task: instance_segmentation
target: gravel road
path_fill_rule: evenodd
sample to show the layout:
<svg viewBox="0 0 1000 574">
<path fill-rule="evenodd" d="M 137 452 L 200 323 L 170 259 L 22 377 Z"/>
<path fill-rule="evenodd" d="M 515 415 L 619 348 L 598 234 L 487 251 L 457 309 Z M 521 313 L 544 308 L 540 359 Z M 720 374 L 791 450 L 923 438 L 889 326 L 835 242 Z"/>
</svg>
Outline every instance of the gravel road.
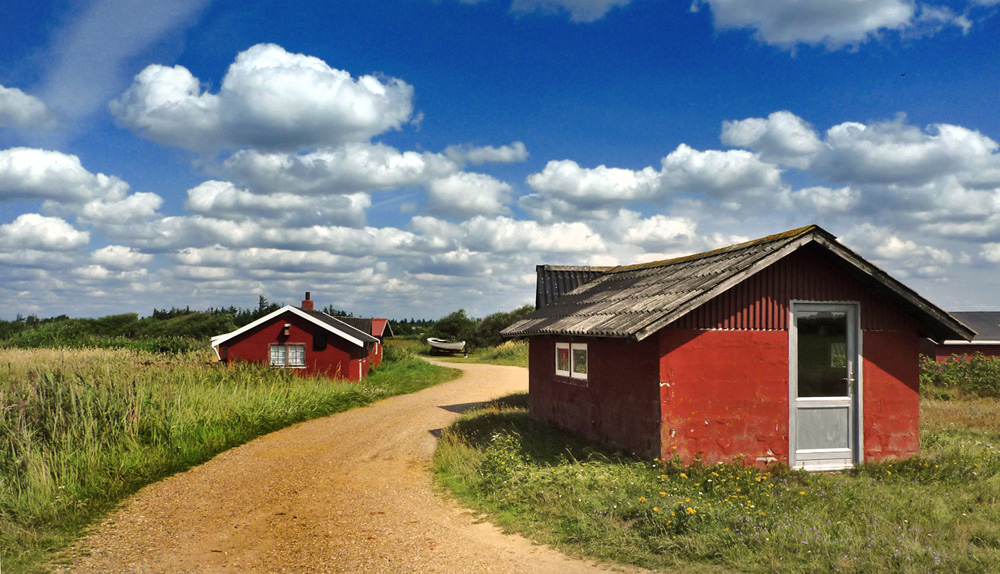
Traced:
<svg viewBox="0 0 1000 574">
<path fill-rule="evenodd" d="M 394 397 L 370 406 L 293 426 L 225 452 L 203 465 L 144 488 L 69 549 L 56 571 L 79 573 L 354 572 L 529 573 L 535 574 L 621 572 L 625 569 L 581 561 L 498 530 L 440 494 L 433 484 L 429 468 L 438 430 L 445 427 L 470 405 L 527 388 L 527 372 L 521 368 L 466 364 L 453 365 L 465 371 L 461 378 L 409 395 Z"/>
</svg>

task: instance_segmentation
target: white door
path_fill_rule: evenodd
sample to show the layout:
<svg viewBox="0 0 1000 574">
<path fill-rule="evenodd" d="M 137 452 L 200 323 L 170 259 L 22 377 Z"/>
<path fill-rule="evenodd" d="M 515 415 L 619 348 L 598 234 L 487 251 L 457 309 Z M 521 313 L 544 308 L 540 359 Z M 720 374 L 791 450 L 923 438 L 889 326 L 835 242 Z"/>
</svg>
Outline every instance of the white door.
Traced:
<svg viewBox="0 0 1000 574">
<path fill-rule="evenodd" d="M 862 429 L 860 422 L 861 410 L 861 392 L 859 344 L 860 337 L 858 305 L 848 303 L 793 303 L 790 336 L 790 463 L 792 467 L 810 470 L 830 470 L 847 468 L 861 461 Z"/>
</svg>

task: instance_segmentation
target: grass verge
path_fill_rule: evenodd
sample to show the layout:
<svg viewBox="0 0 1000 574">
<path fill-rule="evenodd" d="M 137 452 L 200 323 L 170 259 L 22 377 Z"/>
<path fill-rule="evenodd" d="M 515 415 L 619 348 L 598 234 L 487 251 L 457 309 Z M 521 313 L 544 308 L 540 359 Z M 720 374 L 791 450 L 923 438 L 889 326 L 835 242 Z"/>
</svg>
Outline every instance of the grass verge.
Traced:
<svg viewBox="0 0 1000 574">
<path fill-rule="evenodd" d="M 466 363 L 478 363 L 508 366 L 518 366 L 527 368 L 529 351 L 528 342 L 524 340 L 509 340 L 497 346 L 475 349 L 468 356 L 456 355 L 430 355 L 428 345 L 422 344 L 421 353 L 447 362 Z"/>
<path fill-rule="evenodd" d="M 220 452 L 296 422 L 335 413 L 395 395 L 412 392 L 456 377 L 457 371 L 435 367 L 406 350 L 387 348 L 385 362 L 362 383 L 335 382 L 323 377 L 302 378 L 286 371 L 247 366 L 222 367 L 204 363 L 202 352 L 179 355 L 160 355 L 124 350 L 0 350 L 0 572 L 36 572 L 60 548 L 80 534 L 82 528 L 146 484 L 205 461 Z"/>
<path fill-rule="evenodd" d="M 871 464 L 843 473 L 809 474 L 780 467 L 764 470 L 734 464 L 684 467 L 674 462 L 645 461 L 598 447 L 533 421 L 528 414 L 526 395 L 511 395 L 464 417 L 444 433 L 435 456 L 438 479 L 468 505 L 483 512 L 502 527 L 577 554 L 652 568 L 675 568 L 683 571 L 798 572 L 991 572 L 1000 561 L 1000 435 L 989 414 L 1000 406 L 996 400 L 945 403 L 932 400 L 924 404 L 921 456 L 903 461 Z"/>
</svg>

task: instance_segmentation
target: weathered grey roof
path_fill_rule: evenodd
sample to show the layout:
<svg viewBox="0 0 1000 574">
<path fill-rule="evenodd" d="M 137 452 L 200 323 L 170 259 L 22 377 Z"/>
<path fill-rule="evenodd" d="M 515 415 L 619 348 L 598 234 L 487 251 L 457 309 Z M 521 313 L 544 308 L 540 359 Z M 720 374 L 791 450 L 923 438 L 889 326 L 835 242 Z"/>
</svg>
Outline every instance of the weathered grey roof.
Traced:
<svg viewBox="0 0 1000 574">
<path fill-rule="evenodd" d="M 642 340 L 752 275 L 807 244 L 817 243 L 845 261 L 874 287 L 907 307 L 921 322 L 927 335 L 936 340 L 970 338 L 975 333 L 960 322 L 839 243 L 836 238 L 818 226 L 808 226 L 760 239 L 690 256 L 643 264 L 614 267 L 502 331 L 503 336 L 518 336 L 552 334 L 630 338 Z"/>
<path fill-rule="evenodd" d="M 1000 343 L 1000 312 L 994 311 L 987 312 L 950 312 L 951 315 L 974 330 L 976 334 L 970 342 L 973 344 L 992 343 Z M 952 341 L 944 341 L 947 343 L 952 343 Z"/>
<path fill-rule="evenodd" d="M 543 307 L 580 286 L 595 279 L 614 267 L 572 266 L 538 265 L 536 269 L 537 280 L 536 285 L 536 309 Z"/>
</svg>

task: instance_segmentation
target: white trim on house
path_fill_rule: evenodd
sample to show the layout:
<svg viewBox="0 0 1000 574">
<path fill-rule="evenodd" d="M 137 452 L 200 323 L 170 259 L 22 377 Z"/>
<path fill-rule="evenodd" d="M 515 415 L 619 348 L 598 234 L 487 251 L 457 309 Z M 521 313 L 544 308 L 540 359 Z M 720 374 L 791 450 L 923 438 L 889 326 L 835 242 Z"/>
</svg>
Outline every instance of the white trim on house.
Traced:
<svg viewBox="0 0 1000 574">
<path fill-rule="evenodd" d="M 994 340 L 974 340 L 970 341 L 958 340 L 947 340 L 936 346 L 955 345 L 981 345 L 988 346 L 992 345 L 995 346 L 1000 345 L 1000 341 Z"/>
<path fill-rule="evenodd" d="M 211 344 L 216 354 L 217 358 L 221 359 L 218 348 L 223 343 L 241 334 L 249 331 L 265 323 L 286 312 L 291 312 L 296 315 L 360 347 L 364 347 L 364 342 L 357 338 L 337 329 L 333 326 L 325 322 L 319 320 L 298 308 L 290 305 L 285 306 L 265 316 L 234 331 L 222 335 L 218 335 L 211 338 Z"/>
</svg>

